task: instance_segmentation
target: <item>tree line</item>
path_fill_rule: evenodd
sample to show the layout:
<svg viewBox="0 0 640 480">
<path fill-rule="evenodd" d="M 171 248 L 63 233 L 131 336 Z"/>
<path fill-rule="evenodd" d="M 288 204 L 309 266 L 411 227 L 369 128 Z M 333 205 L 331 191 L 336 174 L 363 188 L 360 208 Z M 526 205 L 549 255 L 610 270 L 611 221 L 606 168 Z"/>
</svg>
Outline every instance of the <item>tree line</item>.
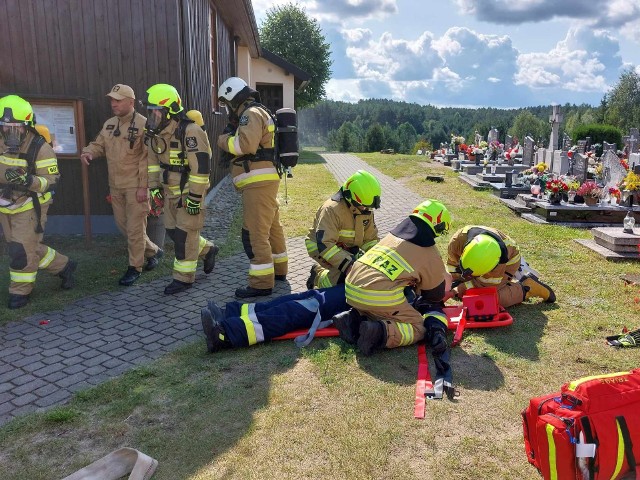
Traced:
<svg viewBox="0 0 640 480">
<path fill-rule="evenodd" d="M 299 112 L 299 132 L 302 145 L 311 146 L 322 146 L 332 150 L 361 152 L 391 149 L 401 153 L 415 153 L 416 149 L 428 146 L 439 147 L 441 143 L 450 142 L 451 135 L 464 136 L 467 142 L 472 142 L 476 131 L 486 139 L 490 128 L 498 128 L 499 140 L 503 142 L 507 134 L 518 137 L 521 141 L 526 136 L 531 136 L 536 143 L 547 147 L 551 130 L 549 119 L 552 109 L 551 105 L 515 109 L 438 107 L 383 99 L 368 99 L 353 103 L 325 100 Z M 573 131 L 586 125 L 611 125 L 626 134 L 630 127 L 640 127 L 640 76 L 631 69 L 622 73 L 618 83 L 603 98 L 600 106 L 566 104 L 559 107 L 564 117 L 559 131 L 573 137 Z"/>
</svg>

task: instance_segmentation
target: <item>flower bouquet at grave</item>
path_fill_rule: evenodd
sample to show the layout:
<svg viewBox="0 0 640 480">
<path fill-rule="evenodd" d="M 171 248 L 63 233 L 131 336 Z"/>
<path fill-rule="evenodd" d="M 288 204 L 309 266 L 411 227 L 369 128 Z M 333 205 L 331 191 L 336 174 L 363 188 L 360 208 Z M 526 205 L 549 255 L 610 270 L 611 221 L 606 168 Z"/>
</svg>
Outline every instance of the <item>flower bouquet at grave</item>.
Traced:
<svg viewBox="0 0 640 480">
<path fill-rule="evenodd" d="M 616 187 L 611 187 L 608 189 L 608 193 L 610 198 L 610 203 L 615 204 L 619 203 L 621 196 L 621 191 Z"/>
<path fill-rule="evenodd" d="M 484 151 L 484 150 L 488 148 L 488 144 L 487 141 L 483 140 L 479 143 L 478 147 Z"/>
<path fill-rule="evenodd" d="M 539 176 L 543 175 L 546 170 L 547 172 L 548 166 L 545 162 L 541 162 L 536 165 L 533 168 L 534 173 Z"/>
<path fill-rule="evenodd" d="M 636 174 L 631 169 L 618 185 L 619 189 L 621 192 L 621 197 L 623 202 L 627 200 L 630 195 L 633 195 L 636 204 L 640 204 L 640 175 Z"/>
<path fill-rule="evenodd" d="M 588 205 L 595 205 L 600 197 L 602 196 L 602 188 L 597 185 L 596 181 L 588 180 L 580 186 L 576 192 L 576 194 L 584 198 L 585 203 Z"/>
<path fill-rule="evenodd" d="M 629 171 L 629 165 L 627 159 L 623 158 L 621 160 L 620 158 L 620 163 L 623 168 L 627 171 Z"/>
<path fill-rule="evenodd" d="M 549 192 L 549 199 L 550 203 L 555 204 L 559 204 L 563 198 L 563 194 L 569 190 L 568 186 L 562 179 L 558 178 L 553 178 L 546 181 L 546 191 Z"/>
</svg>

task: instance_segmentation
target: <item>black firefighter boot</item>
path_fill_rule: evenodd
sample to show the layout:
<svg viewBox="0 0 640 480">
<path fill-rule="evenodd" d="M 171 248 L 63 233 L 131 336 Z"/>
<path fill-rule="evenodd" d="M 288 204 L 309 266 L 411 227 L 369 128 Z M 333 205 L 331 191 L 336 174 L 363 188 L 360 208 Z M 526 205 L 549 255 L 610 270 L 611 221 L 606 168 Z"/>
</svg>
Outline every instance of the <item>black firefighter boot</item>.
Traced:
<svg viewBox="0 0 640 480">
<path fill-rule="evenodd" d="M 213 270 L 215 266 L 216 254 L 217 256 L 220 247 L 213 245 L 209 250 L 205 256 L 203 262 L 203 270 L 205 274 L 210 274 Z"/>
<path fill-rule="evenodd" d="M 73 260 L 69 259 L 66 265 L 62 271 L 57 274 L 62 279 L 61 286 L 62 289 L 69 289 L 73 288 L 74 284 L 74 273 L 77 267 L 77 263 Z"/>
<path fill-rule="evenodd" d="M 119 280 L 119 284 L 123 286 L 130 286 L 141 276 L 141 272 L 139 272 L 134 266 L 129 266 L 127 270 L 123 276 Z"/>
<path fill-rule="evenodd" d="M 210 353 L 213 353 L 227 348 L 231 348 L 232 344 L 226 338 L 225 332 L 223 327 L 216 317 L 221 318 L 219 315 L 223 315 L 219 307 L 214 302 L 212 306 L 210 302 L 209 308 L 203 308 L 201 311 L 201 319 L 202 325 L 206 338 L 207 348 Z M 213 314 L 211 309 L 214 305 L 215 307 Z"/>
<path fill-rule="evenodd" d="M 246 298 L 271 295 L 272 291 L 272 288 L 266 289 L 259 289 L 249 286 L 244 288 L 240 288 L 236 289 L 235 294 L 236 298 Z"/>
<path fill-rule="evenodd" d="M 158 266 L 159 262 L 160 259 L 164 256 L 164 252 L 163 250 L 159 248 L 155 255 L 146 259 L 146 264 L 144 268 L 145 270 L 149 271 L 154 269 Z"/>
<path fill-rule="evenodd" d="M 357 343 L 358 349 L 363 355 L 368 356 L 379 350 L 382 350 L 386 344 L 387 337 L 386 326 L 382 321 L 373 320 L 361 321 L 359 332 L 359 337 Z"/>
<path fill-rule="evenodd" d="M 173 279 L 171 283 L 164 288 L 164 294 L 170 295 L 182 292 L 192 287 L 192 283 L 188 283 Z"/>
<path fill-rule="evenodd" d="M 367 318 L 361 316 L 358 311 L 352 308 L 352 309 L 337 314 L 332 318 L 333 324 L 338 330 L 340 338 L 347 343 L 354 345 L 357 343 L 359 336 L 360 323 Z"/>
<path fill-rule="evenodd" d="M 26 306 L 29 300 L 29 295 L 11 294 L 10 292 L 9 296 L 8 307 L 10 309 L 17 309 Z"/>
</svg>

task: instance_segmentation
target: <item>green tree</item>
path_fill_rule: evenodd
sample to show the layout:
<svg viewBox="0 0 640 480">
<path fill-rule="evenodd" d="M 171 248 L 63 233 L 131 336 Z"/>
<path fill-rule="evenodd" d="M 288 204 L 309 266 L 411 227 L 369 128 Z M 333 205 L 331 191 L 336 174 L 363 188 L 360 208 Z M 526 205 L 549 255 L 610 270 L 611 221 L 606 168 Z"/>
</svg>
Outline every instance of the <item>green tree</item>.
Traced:
<svg viewBox="0 0 640 480">
<path fill-rule="evenodd" d="M 603 100 L 603 105 L 605 105 L 604 123 L 618 127 L 623 131 L 627 131 L 631 128 L 640 124 L 640 75 L 633 70 L 633 68 L 629 68 L 621 74 L 618 84 L 613 87 Z"/>
<path fill-rule="evenodd" d="M 344 122 L 341 126 L 334 134 L 330 136 L 330 148 L 342 152 L 358 152 L 362 151 L 362 131 L 352 122 Z"/>
<path fill-rule="evenodd" d="M 529 111 L 523 111 L 515 117 L 512 127 L 508 131 L 509 135 L 516 136 L 522 142 L 527 135 L 531 135 L 534 139 L 543 135 L 546 125 L 541 120 L 537 118 Z"/>
<path fill-rule="evenodd" d="M 296 4 L 292 3 L 281 6 L 275 6 L 267 11 L 266 18 L 260 27 L 260 40 L 261 46 L 285 59 L 311 75 L 311 80 L 303 91 L 295 94 L 295 102 L 296 108 L 302 108 L 316 104 L 326 96 L 325 85 L 331 77 L 330 45 L 326 41 L 321 29 L 316 19 L 310 18 L 303 9 Z"/>
<path fill-rule="evenodd" d="M 398 127 L 397 131 L 397 135 L 399 142 L 399 151 L 402 153 L 409 153 L 412 151 L 417 139 L 417 133 L 413 125 L 408 122 L 405 122 Z"/>
<path fill-rule="evenodd" d="M 375 123 L 368 128 L 365 138 L 365 147 L 367 152 L 374 152 L 379 151 L 385 148 L 385 141 L 383 129 L 379 123 Z"/>
</svg>

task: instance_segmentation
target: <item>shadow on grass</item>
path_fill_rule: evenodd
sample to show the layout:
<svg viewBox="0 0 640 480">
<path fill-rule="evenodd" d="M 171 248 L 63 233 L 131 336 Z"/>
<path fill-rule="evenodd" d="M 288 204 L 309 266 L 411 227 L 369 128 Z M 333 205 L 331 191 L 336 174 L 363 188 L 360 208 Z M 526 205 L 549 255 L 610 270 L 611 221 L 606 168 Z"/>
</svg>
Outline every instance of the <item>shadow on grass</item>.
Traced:
<svg viewBox="0 0 640 480">
<path fill-rule="evenodd" d="M 299 159 L 299 163 L 308 164 L 322 164 L 326 163 L 323 157 L 317 153 L 307 150 L 303 150 L 300 154 Z"/>
<path fill-rule="evenodd" d="M 485 341 L 500 351 L 508 355 L 535 361 L 539 359 L 539 351 L 537 346 L 543 334 L 548 321 L 545 311 L 554 310 L 560 308 L 555 304 L 547 304 L 543 303 L 529 304 L 525 303 L 510 308 L 509 312 L 514 320 L 512 325 L 504 328 L 488 329 L 484 332 L 485 336 Z"/>
</svg>

